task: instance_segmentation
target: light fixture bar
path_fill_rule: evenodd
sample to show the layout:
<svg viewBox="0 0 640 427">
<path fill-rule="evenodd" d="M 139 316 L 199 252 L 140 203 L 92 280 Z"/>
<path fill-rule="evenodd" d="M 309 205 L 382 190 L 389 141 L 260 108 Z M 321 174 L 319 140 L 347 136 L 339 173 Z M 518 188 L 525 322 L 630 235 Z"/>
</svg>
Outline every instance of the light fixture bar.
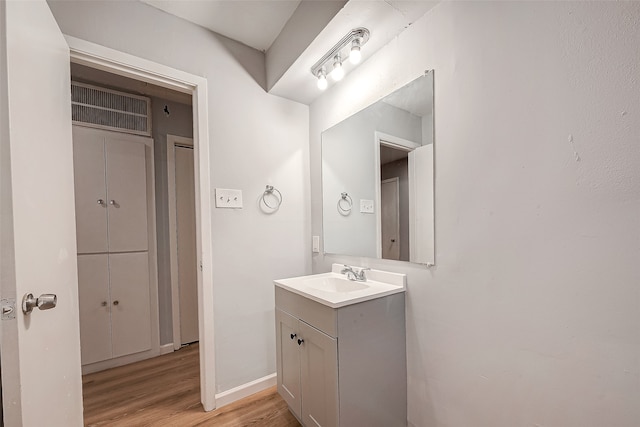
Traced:
<svg viewBox="0 0 640 427">
<path fill-rule="evenodd" d="M 360 46 L 364 45 L 369 39 L 370 33 L 368 29 L 361 27 L 352 30 L 348 33 L 329 51 L 318 61 L 310 69 L 312 74 L 317 78 L 320 70 L 329 62 L 333 63 L 333 59 L 347 46 L 357 39 L 360 41 Z"/>
</svg>

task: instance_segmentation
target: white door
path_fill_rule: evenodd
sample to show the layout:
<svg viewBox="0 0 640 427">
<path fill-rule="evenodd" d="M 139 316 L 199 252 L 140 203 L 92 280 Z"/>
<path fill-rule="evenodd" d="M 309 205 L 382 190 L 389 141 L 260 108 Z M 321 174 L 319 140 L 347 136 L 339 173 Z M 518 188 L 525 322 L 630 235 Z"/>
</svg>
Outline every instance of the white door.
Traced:
<svg viewBox="0 0 640 427">
<path fill-rule="evenodd" d="M 179 300 L 180 308 L 180 336 L 181 344 L 191 343 L 199 340 L 198 329 L 197 273 L 196 242 L 194 160 L 192 148 L 175 146 L 175 172 L 177 243 Z"/>
<path fill-rule="evenodd" d="M 120 252 L 143 251 L 148 250 L 147 220 L 148 216 L 147 206 L 146 157 L 145 144 L 141 142 L 134 142 L 129 135 L 106 135 L 105 139 L 106 171 L 108 210 L 109 238 L 109 252 Z"/>
<path fill-rule="evenodd" d="M 73 125 L 73 142 L 76 218 L 77 242 L 78 253 L 104 253 L 108 251 L 107 227 L 107 199 L 105 177 L 105 163 L 104 138 L 89 129 Z"/>
<path fill-rule="evenodd" d="M 109 286 L 109 263 L 108 254 L 87 254 L 78 256 L 78 279 L 80 284 L 79 289 L 81 346 L 81 359 L 83 365 L 98 362 L 112 358 L 111 317 Z"/>
<path fill-rule="evenodd" d="M 35 310 L 26 316 L 18 307 L 15 320 L 1 320 L 4 415 L 7 426 L 83 426 L 82 401 L 74 193 L 70 93 L 69 49 L 46 2 L 38 1 L 0 1 L 0 68 L 0 77 L 2 112 L 0 118 L 0 175 L 1 231 L 2 297 L 21 300 L 24 294 L 57 294 L 57 307 L 46 311 Z"/>
<path fill-rule="evenodd" d="M 409 153 L 409 224 L 410 246 L 410 261 L 425 264 L 433 264 L 435 260 L 434 243 L 434 187 L 433 144 L 418 147 Z"/>
<path fill-rule="evenodd" d="M 400 260 L 400 237 L 399 232 L 400 228 L 399 209 L 399 179 L 397 177 L 381 181 L 381 222 L 382 258 L 396 260 Z"/>
<path fill-rule="evenodd" d="M 151 349 L 151 325 L 148 252 L 134 252 L 130 253 L 109 253 L 109 269 L 111 304 L 111 328 L 113 357 L 118 357 Z"/>
</svg>

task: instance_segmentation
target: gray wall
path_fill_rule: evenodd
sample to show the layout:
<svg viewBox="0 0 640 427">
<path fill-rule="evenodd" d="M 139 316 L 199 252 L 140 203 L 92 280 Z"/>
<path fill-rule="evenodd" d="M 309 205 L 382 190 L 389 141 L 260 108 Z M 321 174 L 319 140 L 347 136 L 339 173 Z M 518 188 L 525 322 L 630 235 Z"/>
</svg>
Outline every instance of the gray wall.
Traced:
<svg viewBox="0 0 640 427">
<path fill-rule="evenodd" d="M 213 249 L 212 258 L 203 262 L 213 270 L 214 301 L 206 301 L 204 305 L 214 311 L 216 382 L 216 391 L 221 392 L 274 373 L 276 369 L 275 358 L 274 298 L 273 279 L 303 275 L 310 272 L 310 235 L 309 212 L 305 207 L 309 196 L 308 107 L 267 94 L 256 80 L 264 81 L 264 54 L 170 15 L 140 2 L 102 1 L 51 1 L 49 4 L 58 23 L 64 33 L 207 78 L 211 175 L 210 187 L 235 188 L 243 190 L 245 205 L 241 210 L 213 209 L 211 213 Z M 276 214 L 266 215 L 259 210 L 257 202 L 267 183 L 274 185 L 282 192 L 285 201 Z"/>
<path fill-rule="evenodd" d="M 151 97 L 152 109 L 152 130 L 154 142 L 155 175 L 156 193 L 156 206 L 158 261 L 158 284 L 159 306 L 160 345 L 173 343 L 172 330 L 172 304 L 170 266 L 169 226 L 168 211 L 167 134 L 191 138 L 193 137 L 193 123 L 192 106 L 170 101 L 163 98 Z M 163 111 L 166 105 L 170 113 L 169 116 Z"/>
<path fill-rule="evenodd" d="M 314 272 L 328 271 L 332 262 L 348 263 L 407 273 L 408 420 L 411 426 L 494 426 L 633 427 L 640 421 L 640 284 L 640 55 L 640 2 L 442 2 L 312 104 L 310 120 L 313 234 L 322 234 L 320 133 L 429 69 L 435 69 L 435 231 L 436 265 L 433 269 L 407 263 L 340 256 L 313 256 Z M 351 96 L 363 81 L 371 90 L 361 98 Z"/>
</svg>

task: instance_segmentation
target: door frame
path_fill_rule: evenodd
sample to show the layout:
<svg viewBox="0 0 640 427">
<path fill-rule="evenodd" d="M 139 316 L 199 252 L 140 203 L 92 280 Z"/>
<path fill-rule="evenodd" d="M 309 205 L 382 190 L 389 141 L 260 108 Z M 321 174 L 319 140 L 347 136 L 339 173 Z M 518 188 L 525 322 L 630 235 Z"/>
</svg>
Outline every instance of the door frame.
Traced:
<svg viewBox="0 0 640 427">
<path fill-rule="evenodd" d="M 210 177 L 211 173 L 208 110 L 208 94 L 206 78 L 182 71 L 71 36 L 65 35 L 70 51 L 71 62 L 167 88 L 192 95 L 194 161 L 194 174 L 196 178 L 196 238 L 198 261 L 201 267 L 197 273 L 199 333 L 201 402 L 206 412 L 216 408 L 215 393 L 215 359 L 213 299 L 213 274 L 211 266 L 212 253 Z"/>
<path fill-rule="evenodd" d="M 172 303 L 173 349 L 178 350 L 181 346 L 181 340 L 180 300 L 179 291 L 178 268 L 177 227 L 177 216 L 176 209 L 177 205 L 176 194 L 175 171 L 175 154 L 174 150 L 176 145 L 188 147 L 193 147 L 193 139 L 169 134 L 167 134 L 167 150 L 168 206 L 169 239 L 170 253 L 170 274 Z"/>
</svg>

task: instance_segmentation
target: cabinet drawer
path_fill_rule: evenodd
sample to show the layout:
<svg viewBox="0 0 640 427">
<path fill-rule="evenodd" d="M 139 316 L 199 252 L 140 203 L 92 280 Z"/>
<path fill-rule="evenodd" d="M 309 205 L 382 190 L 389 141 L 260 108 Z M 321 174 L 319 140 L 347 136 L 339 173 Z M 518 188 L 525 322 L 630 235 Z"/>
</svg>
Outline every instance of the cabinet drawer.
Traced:
<svg viewBox="0 0 640 427">
<path fill-rule="evenodd" d="M 281 288 L 275 285 L 275 304 L 277 308 L 290 314 L 332 337 L 337 337 L 337 310 L 323 305 L 317 302 Z"/>
</svg>

